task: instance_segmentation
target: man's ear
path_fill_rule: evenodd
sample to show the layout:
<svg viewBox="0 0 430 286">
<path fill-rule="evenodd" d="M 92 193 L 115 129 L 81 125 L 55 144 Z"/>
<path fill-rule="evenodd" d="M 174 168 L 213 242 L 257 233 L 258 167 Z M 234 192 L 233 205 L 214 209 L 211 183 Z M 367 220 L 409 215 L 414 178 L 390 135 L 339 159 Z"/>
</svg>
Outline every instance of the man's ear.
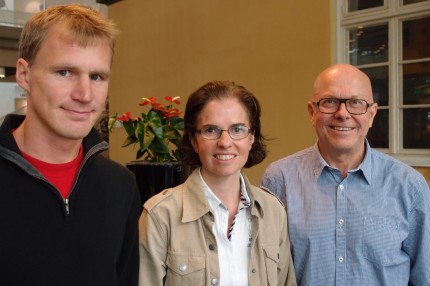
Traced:
<svg viewBox="0 0 430 286">
<path fill-rule="evenodd" d="M 315 108 L 314 110 L 314 105 L 312 101 L 309 101 L 307 104 L 308 113 L 310 121 L 313 127 L 314 126 L 315 126 L 314 118 Z"/>
<path fill-rule="evenodd" d="M 20 87 L 26 91 L 28 94 L 29 88 L 29 66 L 28 62 L 21 58 L 19 59 L 18 60 L 16 66 L 16 81 Z"/>
<path fill-rule="evenodd" d="M 368 111 L 370 116 L 369 124 L 369 128 L 371 128 L 373 126 L 373 122 L 377 112 L 378 106 L 378 105 L 376 102 L 374 103 L 370 107 Z"/>
</svg>

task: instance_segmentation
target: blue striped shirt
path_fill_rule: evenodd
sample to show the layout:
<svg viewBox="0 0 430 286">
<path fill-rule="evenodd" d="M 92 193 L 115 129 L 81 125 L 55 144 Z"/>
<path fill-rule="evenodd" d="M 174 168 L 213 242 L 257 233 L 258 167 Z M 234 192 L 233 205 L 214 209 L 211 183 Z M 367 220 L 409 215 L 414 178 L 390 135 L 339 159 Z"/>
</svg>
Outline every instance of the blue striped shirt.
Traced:
<svg viewBox="0 0 430 286">
<path fill-rule="evenodd" d="M 362 164 L 356 169 L 350 170 L 346 178 L 342 178 L 340 171 L 329 166 L 320 155 L 317 145 L 272 163 L 266 170 L 261 183 L 277 195 L 285 205 L 288 214 L 289 230 L 292 247 L 292 252 L 298 285 L 409 285 L 430 285 L 430 190 L 422 175 L 412 168 L 401 162 L 370 147 L 366 141 L 367 151 Z"/>
</svg>

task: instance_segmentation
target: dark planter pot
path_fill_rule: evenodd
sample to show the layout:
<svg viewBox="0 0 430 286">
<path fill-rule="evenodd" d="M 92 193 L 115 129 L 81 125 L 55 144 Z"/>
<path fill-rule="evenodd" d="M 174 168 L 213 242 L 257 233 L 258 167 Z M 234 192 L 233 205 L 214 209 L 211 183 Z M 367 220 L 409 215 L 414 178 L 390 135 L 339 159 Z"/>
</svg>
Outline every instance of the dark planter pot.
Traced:
<svg viewBox="0 0 430 286">
<path fill-rule="evenodd" d="M 189 176 L 190 170 L 188 166 L 179 162 L 166 162 L 162 163 L 143 161 L 132 161 L 126 164 L 126 167 L 135 174 L 140 193 L 142 205 L 151 197 L 165 189 L 176 186 L 184 182 L 187 178 Z"/>
</svg>

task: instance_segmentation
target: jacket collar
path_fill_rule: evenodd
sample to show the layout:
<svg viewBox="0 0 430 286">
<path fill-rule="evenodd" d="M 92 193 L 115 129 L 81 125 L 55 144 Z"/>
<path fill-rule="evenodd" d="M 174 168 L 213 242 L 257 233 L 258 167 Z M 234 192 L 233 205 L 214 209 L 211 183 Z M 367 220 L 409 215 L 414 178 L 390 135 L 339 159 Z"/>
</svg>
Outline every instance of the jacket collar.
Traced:
<svg viewBox="0 0 430 286">
<path fill-rule="evenodd" d="M 202 188 L 202 182 L 199 175 L 199 170 L 195 169 L 191 174 L 183 185 L 183 209 L 182 222 L 186 223 L 187 222 L 194 221 L 198 219 L 206 214 L 210 212 L 210 207 L 204 192 Z M 244 179 L 247 192 L 251 202 L 250 208 L 251 212 L 251 215 L 262 217 L 264 216 L 263 208 L 264 208 L 264 201 L 260 192 L 265 192 L 257 187 L 252 186 L 244 174 L 242 173 Z"/>
<path fill-rule="evenodd" d="M 17 128 L 21 125 L 25 118 L 26 117 L 22 115 L 10 114 L 5 117 L 3 122 L 0 127 L 0 146 L 2 146 L 6 149 L 11 150 L 7 152 L 9 152 L 12 157 L 22 157 L 20 151 L 12 134 L 12 131 Z M 108 144 L 102 140 L 98 132 L 95 128 L 92 128 L 90 132 L 83 140 L 82 144 L 85 158 L 89 157 L 95 153 L 103 151 L 108 149 Z M 10 151 L 17 153 L 13 155 Z"/>
</svg>

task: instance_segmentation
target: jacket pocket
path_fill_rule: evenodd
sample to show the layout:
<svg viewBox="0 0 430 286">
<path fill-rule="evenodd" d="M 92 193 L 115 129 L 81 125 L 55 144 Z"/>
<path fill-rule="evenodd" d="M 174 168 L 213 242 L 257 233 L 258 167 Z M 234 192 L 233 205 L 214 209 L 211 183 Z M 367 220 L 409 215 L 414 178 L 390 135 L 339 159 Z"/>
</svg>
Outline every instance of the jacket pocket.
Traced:
<svg viewBox="0 0 430 286">
<path fill-rule="evenodd" d="M 278 284 L 277 269 L 279 258 L 279 247 L 277 246 L 263 246 L 266 269 L 268 284 L 269 285 L 276 285 Z"/>
<path fill-rule="evenodd" d="M 377 264 L 384 266 L 391 266 L 400 263 L 399 259 L 401 259 L 401 243 L 398 231 L 398 225 L 394 218 L 386 217 L 364 217 L 364 228 L 362 249 L 364 258 Z"/>
<path fill-rule="evenodd" d="M 167 270 L 166 285 L 172 285 L 176 286 L 185 285 L 187 286 L 192 285 L 203 285 L 204 283 L 205 255 L 201 255 L 177 253 L 168 253 L 167 260 L 166 259 Z"/>
</svg>

